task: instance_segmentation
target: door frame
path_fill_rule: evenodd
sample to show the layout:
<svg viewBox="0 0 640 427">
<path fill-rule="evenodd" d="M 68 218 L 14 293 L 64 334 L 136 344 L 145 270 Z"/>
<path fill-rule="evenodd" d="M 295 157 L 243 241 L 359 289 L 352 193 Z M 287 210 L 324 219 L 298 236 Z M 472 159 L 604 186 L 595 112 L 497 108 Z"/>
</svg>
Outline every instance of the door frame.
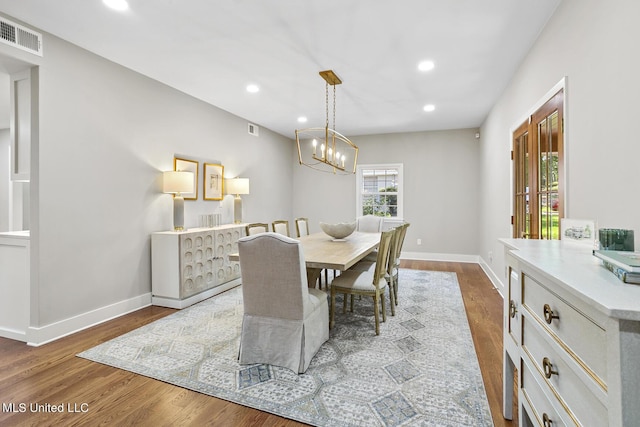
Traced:
<svg viewBox="0 0 640 427">
<path fill-rule="evenodd" d="M 563 104 L 562 115 L 564 123 L 560 124 L 563 128 L 563 156 L 562 163 L 559 167 L 559 171 L 563 184 L 564 191 L 559 196 L 562 200 L 564 210 L 563 214 L 565 218 L 569 216 L 569 203 L 568 190 L 569 186 L 568 171 L 568 161 L 570 150 L 568 139 L 569 128 L 563 124 L 568 123 L 568 97 L 567 92 L 568 80 L 567 76 L 565 76 L 541 97 L 537 100 L 535 104 L 512 125 L 509 129 L 509 152 L 512 152 L 514 133 L 521 127 L 523 123 L 528 122 L 530 117 L 556 95 L 559 91 L 563 90 Z M 510 164 L 510 178 L 509 191 L 510 209 L 510 218 L 514 218 L 515 213 L 514 186 L 514 164 L 512 160 Z M 511 234 L 513 237 L 513 230 L 514 224 L 511 224 Z"/>
</svg>

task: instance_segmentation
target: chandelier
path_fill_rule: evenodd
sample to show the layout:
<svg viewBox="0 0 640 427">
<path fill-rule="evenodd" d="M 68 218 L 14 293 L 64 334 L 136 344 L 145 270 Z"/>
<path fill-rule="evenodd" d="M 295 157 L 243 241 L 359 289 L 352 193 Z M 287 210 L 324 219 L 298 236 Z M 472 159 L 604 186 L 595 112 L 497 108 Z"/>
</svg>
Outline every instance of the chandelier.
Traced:
<svg viewBox="0 0 640 427">
<path fill-rule="evenodd" d="M 343 83 L 331 69 L 318 73 L 326 81 L 325 90 L 326 118 L 325 127 L 318 127 L 295 130 L 297 147 L 299 156 L 299 163 L 319 171 L 337 174 L 355 174 L 358 151 L 358 147 L 345 136 L 335 130 L 336 85 Z M 329 86 L 333 86 L 333 117 L 332 128 L 329 127 Z"/>
</svg>

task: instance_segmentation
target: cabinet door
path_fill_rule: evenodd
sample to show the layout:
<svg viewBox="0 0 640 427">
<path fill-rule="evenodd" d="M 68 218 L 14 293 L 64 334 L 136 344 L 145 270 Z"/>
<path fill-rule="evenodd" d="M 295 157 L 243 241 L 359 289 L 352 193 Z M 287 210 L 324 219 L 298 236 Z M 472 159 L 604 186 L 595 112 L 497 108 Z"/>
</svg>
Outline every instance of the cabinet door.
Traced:
<svg viewBox="0 0 640 427">
<path fill-rule="evenodd" d="M 215 237 L 215 261 L 214 265 L 217 284 L 222 284 L 240 277 L 240 266 L 238 261 L 229 261 L 229 255 L 238 252 L 238 241 L 244 234 L 244 227 L 230 227 L 216 230 Z"/>
<path fill-rule="evenodd" d="M 188 233 L 180 236 L 181 270 L 180 298 L 183 299 L 209 289 L 215 286 L 213 268 L 214 237 L 212 231 L 204 231 L 202 232 Z"/>
</svg>

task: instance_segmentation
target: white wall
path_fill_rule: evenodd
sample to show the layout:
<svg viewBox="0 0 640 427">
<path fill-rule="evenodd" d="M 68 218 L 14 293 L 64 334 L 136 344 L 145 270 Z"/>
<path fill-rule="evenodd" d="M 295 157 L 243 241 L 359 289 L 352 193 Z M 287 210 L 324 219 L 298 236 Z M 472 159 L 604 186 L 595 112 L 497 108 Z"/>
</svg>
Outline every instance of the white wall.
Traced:
<svg viewBox="0 0 640 427">
<path fill-rule="evenodd" d="M 567 76 L 565 128 L 567 172 L 567 194 L 566 217 L 597 220 L 599 227 L 629 228 L 636 231 L 636 249 L 640 244 L 640 203 L 636 196 L 637 185 L 640 180 L 638 161 L 640 154 L 636 124 L 640 110 L 638 106 L 640 57 L 637 53 L 640 30 L 636 20 L 640 14 L 640 2 L 633 0 L 619 0 L 604 2 L 597 0 L 564 0 L 555 13 L 481 128 L 481 214 L 480 255 L 496 278 L 504 281 L 504 260 L 497 239 L 511 236 L 510 216 L 511 212 L 509 152 L 511 148 L 510 130 L 535 103 L 563 77 Z M 489 251 L 494 253 L 493 263 L 488 258 Z"/>
<path fill-rule="evenodd" d="M 40 252 L 35 260 L 39 274 L 34 300 L 39 301 L 32 317 L 32 327 L 42 327 L 133 298 L 148 295 L 151 289 L 150 268 L 150 232 L 172 228 L 172 196 L 161 194 L 161 171 L 171 170 L 174 153 L 221 161 L 228 176 L 240 175 L 251 179 L 251 194 L 243 197 L 246 221 L 274 219 L 290 212 L 292 203 L 291 188 L 292 141 L 262 128 L 259 137 L 248 135 L 246 121 L 49 35 L 45 34 L 46 51 L 40 71 L 40 138 L 36 188 L 40 204 L 34 207 L 37 222 L 35 239 Z M 196 227 L 199 213 L 213 212 L 220 202 L 203 201 L 201 188 L 198 202 L 185 201 L 186 227 Z"/>
<path fill-rule="evenodd" d="M 410 223 L 403 249 L 414 257 L 428 259 L 441 258 L 441 254 L 449 254 L 449 260 L 461 255 L 477 255 L 479 221 L 477 216 L 479 171 L 478 157 L 480 152 L 479 142 L 475 136 L 477 129 L 463 129 L 446 131 L 391 134 L 349 137 L 360 148 L 358 164 L 404 163 L 404 219 Z M 356 215 L 356 199 L 355 176 L 342 176 L 323 173 L 298 165 L 296 153 L 294 161 L 294 192 L 293 215 L 309 217 L 311 231 L 319 231 L 319 222 L 336 222 L 353 220 Z M 422 246 L 417 245 L 417 238 L 422 239 Z"/>
<path fill-rule="evenodd" d="M 9 231 L 9 219 L 10 215 L 9 204 L 10 166 L 10 133 L 9 129 L 0 129 L 0 231 Z"/>
</svg>

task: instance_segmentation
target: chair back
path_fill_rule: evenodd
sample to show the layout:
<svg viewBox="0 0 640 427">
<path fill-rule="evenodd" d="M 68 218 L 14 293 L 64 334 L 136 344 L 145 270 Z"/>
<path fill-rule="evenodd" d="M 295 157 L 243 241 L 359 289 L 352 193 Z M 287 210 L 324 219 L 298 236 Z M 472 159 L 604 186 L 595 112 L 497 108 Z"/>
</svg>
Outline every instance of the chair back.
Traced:
<svg viewBox="0 0 640 427">
<path fill-rule="evenodd" d="M 398 261 L 399 253 L 399 247 L 400 239 L 402 232 L 403 224 L 392 229 L 393 233 L 390 244 L 389 255 L 389 259 L 387 267 L 387 272 L 391 275 Z"/>
<path fill-rule="evenodd" d="M 305 312 L 310 309 L 309 295 L 306 274 L 306 267 L 302 247 L 299 241 L 274 232 L 267 232 L 239 239 L 238 244 L 242 281 L 244 312 L 250 315 L 298 320 L 304 319 Z"/>
<path fill-rule="evenodd" d="M 297 237 L 306 236 L 304 235 L 309 235 L 308 220 L 309 219 L 305 217 L 295 218 L 295 223 L 296 227 Z"/>
<path fill-rule="evenodd" d="M 362 232 L 381 232 L 383 225 L 383 218 L 378 216 L 370 215 L 365 215 L 357 218 L 356 221 L 356 230 Z"/>
<path fill-rule="evenodd" d="M 381 236 L 378 248 L 377 258 L 373 278 L 373 284 L 377 287 L 380 282 L 385 280 L 385 275 L 387 274 L 390 257 L 391 242 L 395 232 L 393 229 L 381 233 Z"/>
<path fill-rule="evenodd" d="M 277 220 L 272 222 L 272 231 L 276 233 L 277 233 L 290 237 L 289 228 L 289 222 L 286 220 Z"/>
<path fill-rule="evenodd" d="M 399 264 L 401 252 L 405 238 L 407 230 L 407 229 L 410 225 L 410 223 L 404 222 L 400 227 L 398 241 L 396 248 L 396 254 L 395 265 Z"/>
<path fill-rule="evenodd" d="M 268 224 L 264 223 L 251 223 L 246 226 L 246 236 L 250 236 L 262 233 L 267 232 L 269 231 L 269 227 Z"/>
</svg>

